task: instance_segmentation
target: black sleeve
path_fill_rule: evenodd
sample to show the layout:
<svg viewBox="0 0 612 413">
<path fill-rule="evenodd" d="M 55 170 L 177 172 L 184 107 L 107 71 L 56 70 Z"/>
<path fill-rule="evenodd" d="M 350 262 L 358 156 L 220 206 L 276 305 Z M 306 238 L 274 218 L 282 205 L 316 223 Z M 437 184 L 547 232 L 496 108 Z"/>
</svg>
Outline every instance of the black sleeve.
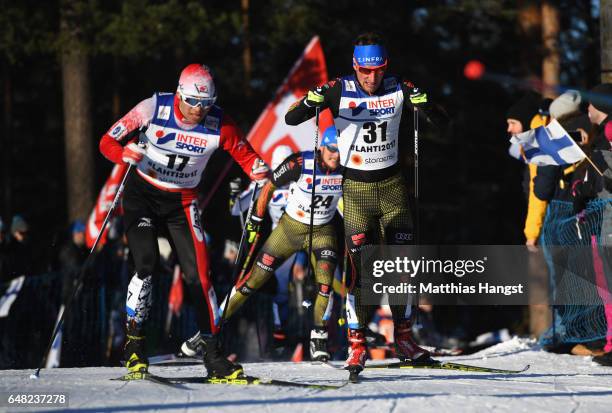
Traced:
<svg viewBox="0 0 612 413">
<path fill-rule="evenodd" d="M 305 96 L 291 106 L 285 116 L 285 121 L 287 125 L 296 126 L 314 117 L 316 113 L 315 107 L 310 107 L 305 104 L 306 96 Z M 327 108 L 331 110 L 333 116 L 337 118 L 341 92 L 341 85 L 338 79 L 328 82 L 329 88 L 326 92 L 324 98 L 324 102 L 320 110 Z"/>
<path fill-rule="evenodd" d="M 284 161 L 274 170 L 273 175 L 272 182 L 274 186 L 279 187 L 287 185 L 291 182 L 297 181 L 301 174 L 303 161 L 302 152 L 298 153 L 295 153 L 290 156 Z"/>
<path fill-rule="evenodd" d="M 534 193 L 537 198 L 544 201 L 550 201 L 554 195 L 559 181 L 562 177 L 563 173 L 563 166 L 550 165 L 548 166 L 538 166 L 536 175 L 534 178 Z"/>
<path fill-rule="evenodd" d="M 440 105 L 434 104 L 430 100 L 425 104 L 421 104 L 418 108 L 420 117 L 425 119 L 430 125 L 437 129 L 438 134 L 445 134 L 448 130 L 450 123 L 450 118 L 444 109 Z M 404 95 L 404 108 L 412 112 L 415 106 L 411 102 L 409 97 L 412 92 L 412 89 L 416 87 L 412 82 L 405 80 L 401 82 L 402 91 Z"/>
</svg>

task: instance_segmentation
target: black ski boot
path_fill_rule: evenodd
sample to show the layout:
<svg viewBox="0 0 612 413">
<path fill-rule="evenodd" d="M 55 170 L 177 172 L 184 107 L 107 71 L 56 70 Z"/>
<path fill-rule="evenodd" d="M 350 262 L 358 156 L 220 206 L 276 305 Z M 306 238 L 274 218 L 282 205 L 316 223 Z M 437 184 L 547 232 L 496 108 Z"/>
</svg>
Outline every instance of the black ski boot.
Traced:
<svg viewBox="0 0 612 413">
<path fill-rule="evenodd" d="M 222 378 L 231 379 L 238 378 L 244 375 L 242 365 L 233 363 L 223 356 L 218 338 L 218 336 L 201 336 L 201 343 L 203 351 L 203 360 L 208 374 L 207 378 Z"/>
<path fill-rule="evenodd" d="M 128 329 L 127 340 L 124 349 L 124 355 L 126 362 L 126 367 L 130 373 L 146 373 L 148 370 L 149 363 L 144 351 L 145 347 L 145 336 L 141 335 L 132 335 Z"/>
<path fill-rule="evenodd" d="M 180 356 L 185 357 L 194 357 L 202 351 L 202 340 L 201 335 L 199 330 L 197 333 L 182 344 L 180 351 Z"/>
<path fill-rule="evenodd" d="M 316 361 L 327 362 L 330 358 L 330 354 L 327 349 L 328 338 L 328 334 L 326 330 L 321 328 L 316 328 L 311 330 L 310 343 L 310 356 L 312 361 Z"/>
<path fill-rule="evenodd" d="M 602 355 L 596 356 L 593 357 L 593 361 L 603 366 L 612 366 L 612 352 L 607 352 Z"/>
</svg>

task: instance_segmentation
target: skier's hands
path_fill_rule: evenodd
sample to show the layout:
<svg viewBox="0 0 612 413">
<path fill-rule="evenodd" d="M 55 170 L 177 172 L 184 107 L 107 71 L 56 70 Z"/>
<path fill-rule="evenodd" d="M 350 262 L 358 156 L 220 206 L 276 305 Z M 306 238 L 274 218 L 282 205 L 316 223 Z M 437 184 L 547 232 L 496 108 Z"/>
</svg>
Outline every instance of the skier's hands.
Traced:
<svg viewBox="0 0 612 413">
<path fill-rule="evenodd" d="M 325 94 L 329 88 L 329 84 L 326 84 L 310 89 L 308 93 L 304 102 L 307 107 L 313 107 L 322 106 L 324 99 Z"/>
<path fill-rule="evenodd" d="M 240 177 L 235 177 L 237 178 L 232 179 L 229 184 L 230 191 L 229 193 L 230 197 L 235 197 L 241 192 L 242 180 Z"/>
<path fill-rule="evenodd" d="M 247 223 L 246 222 L 247 238 L 248 241 L 251 245 L 253 243 L 256 237 L 259 232 L 263 218 L 257 216 L 253 214 Z"/>
<path fill-rule="evenodd" d="M 143 159 L 146 148 L 133 142 L 126 145 L 123 149 L 122 156 L 122 160 L 127 163 L 132 165 L 136 165 Z"/>
<path fill-rule="evenodd" d="M 413 87 L 410 93 L 409 98 L 411 103 L 416 107 L 418 107 L 426 105 L 428 101 L 426 93 L 422 92 L 419 88 Z"/>
<path fill-rule="evenodd" d="M 242 181 L 241 177 L 237 177 L 230 181 L 229 186 L 229 203 L 230 209 L 231 211 L 241 191 Z"/>
<path fill-rule="evenodd" d="M 260 186 L 262 186 L 269 180 L 270 170 L 263 160 L 258 158 L 254 161 L 251 172 L 250 176 L 251 180 L 256 182 Z"/>
</svg>

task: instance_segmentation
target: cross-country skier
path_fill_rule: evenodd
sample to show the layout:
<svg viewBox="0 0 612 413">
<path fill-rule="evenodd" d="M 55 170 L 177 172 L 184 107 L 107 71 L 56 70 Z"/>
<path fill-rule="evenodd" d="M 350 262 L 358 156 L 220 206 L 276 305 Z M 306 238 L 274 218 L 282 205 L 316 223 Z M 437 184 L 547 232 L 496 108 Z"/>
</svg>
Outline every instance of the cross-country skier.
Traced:
<svg viewBox="0 0 612 413">
<path fill-rule="evenodd" d="M 326 360 L 330 357 L 327 347 L 327 335 L 326 325 L 332 306 L 331 297 L 332 291 L 331 287 L 337 262 L 337 244 L 335 231 L 332 221 L 334 217 L 338 201 L 342 195 L 342 169 L 339 165 L 339 156 L 336 135 L 336 129 L 332 126 L 325 131 L 320 148 L 315 154 L 311 151 L 300 152 L 290 156 L 274 170 L 273 177 L 263 188 L 255 210 L 246 226 L 251 236 L 257 233 L 267 206 L 276 188 L 290 184 L 289 195 L 285 210 L 278 223 L 264 244 L 256 259 L 252 270 L 241 279 L 232 290 L 228 306 L 225 312 L 225 320 L 232 316 L 253 292 L 263 286 L 285 260 L 298 251 L 308 249 L 310 222 L 310 211 L 313 168 L 316 164 L 316 171 L 312 249 L 315 259 L 314 277 L 318 285 L 318 292 L 314 305 L 314 327 L 311 333 L 310 349 L 312 360 Z"/>
<path fill-rule="evenodd" d="M 388 61 L 387 52 L 380 36 L 373 33 L 366 33 L 357 37 L 354 44 L 353 65 L 354 73 L 331 81 L 322 86 L 311 89 L 304 98 L 292 105 L 285 117 L 286 124 L 297 125 L 315 116 L 315 107 L 330 108 L 339 132 L 338 141 L 341 163 L 345 167 L 343 188 L 344 192 L 344 224 L 346 241 L 353 267 L 353 287 L 347 299 L 347 313 L 350 347 L 346 367 L 352 374 L 357 374 L 364 368 L 367 355 L 364 331 L 368 313 L 360 298 L 361 249 L 366 245 L 375 243 L 382 227 L 384 237 L 383 242 L 392 245 L 411 244 L 413 239 L 413 226 L 408 204 L 409 194 L 399 168 L 398 149 L 401 131 L 400 123 L 404 109 L 412 113 L 414 107 L 421 108 L 427 105 L 427 96 L 412 84 L 386 72 Z M 429 353 L 417 345 L 411 334 L 411 320 L 414 308 L 410 305 L 392 305 L 395 343 L 398 356 L 402 359 L 429 360 Z"/>
<path fill-rule="evenodd" d="M 136 271 L 128 287 L 126 306 L 127 314 L 127 342 L 125 348 L 126 366 L 130 372 L 142 372 L 148 370 L 148 360 L 144 353 L 145 343 L 144 333 L 152 302 L 152 280 L 159 257 L 157 242 L 157 230 L 165 225 L 170 235 L 181 267 L 184 273 L 186 287 L 196 310 L 204 348 L 204 361 L 209 377 L 236 377 L 243 373 L 241 366 L 230 362 L 222 355 L 217 338 L 218 325 L 215 321 L 217 306 L 214 290 L 208 275 L 207 253 L 200 213 L 197 204 L 197 188 L 212 153 L 218 148 L 228 151 L 253 181 L 265 182 L 269 174 L 269 169 L 244 138 L 242 132 L 221 107 L 214 105 L 217 97 L 212 74 L 206 65 L 190 64 L 182 71 L 176 93 L 156 93 L 150 98 L 143 100 L 111 127 L 101 140 L 100 149 L 104 156 L 116 163 L 126 162 L 136 166 L 127 180 L 123 197 L 124 224 Z M 135 142 L 125 142 L 127 135 L 139 128 L 146 128 L 144 147 Z"/>
</svg>

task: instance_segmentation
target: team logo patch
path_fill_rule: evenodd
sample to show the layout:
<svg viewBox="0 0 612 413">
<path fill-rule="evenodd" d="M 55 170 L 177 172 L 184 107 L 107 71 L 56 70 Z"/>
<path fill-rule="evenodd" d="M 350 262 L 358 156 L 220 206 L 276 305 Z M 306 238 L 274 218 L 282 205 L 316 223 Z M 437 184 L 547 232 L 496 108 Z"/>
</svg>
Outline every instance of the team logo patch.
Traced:
<svg viewBox="0 0 612 413">
<path fill-rule="evenodd" d="M 351 240 L 355 246 L 359 246 L 363 245 L 366 241 L 366 234 L 364 233 L 359 233 L 361 234 L 357 234 L 351 235 Z"/>
<path fill-rule="evenodd" d="M 321 257 L 330 257 L 334 258 L 336 257 L 336 253 L 334 251 L 325 249 L 321 251 Z"/>
<path fill-rule="evenodd" d="M 412 234 L 408 233 L 396 233 L 394 238 L 395 238 L 396 241 L 408 241 L 412 240 Z"/>
<path fill-rule="evenodd" d="M 268 266 L 272 266 L 275 260 L 275 257 L 270 255 L 266 253 L 264 253 L 262 257 L 262 263 Z"/>
<path fill-rule="evenodd" d="M 356 92 L 356 86 L 353 80 L 345 80 L 344 82 L 345 86 L 345 90 L 348 91 Z"/>
<path fill-rule="evenodd" d="M 220 121 L 218 117 L 211 116 L 207 116 L 205 120 L 204 125 L 207 129 L 216 130 L 220 129 L 219 128 L 219 123 Z"/>
<path fill-rule="evenodd" d="M 161 120 L 169 120 L 171 111 L 171 107 L 169 106 L 160 106 L 158 110 L 158 114 L 157 117 Z"/>
<path fill-rule="evenodd" d="M 199 210 L 197 206 L 197 201 L 193 200 L 189 208 L 190 216 L 192 224 L 193 232 L 195 234 L 196 238 L 201 243 L 204 239 Z"/>
<path fill-rule="evenodd" d="M 124 123 L 119 123 L 110 131 L 109 135 L 114 138 L 116 139 L 118 138 L 125 132 L 126 128 L 123 124 Z"/>
</svg>

